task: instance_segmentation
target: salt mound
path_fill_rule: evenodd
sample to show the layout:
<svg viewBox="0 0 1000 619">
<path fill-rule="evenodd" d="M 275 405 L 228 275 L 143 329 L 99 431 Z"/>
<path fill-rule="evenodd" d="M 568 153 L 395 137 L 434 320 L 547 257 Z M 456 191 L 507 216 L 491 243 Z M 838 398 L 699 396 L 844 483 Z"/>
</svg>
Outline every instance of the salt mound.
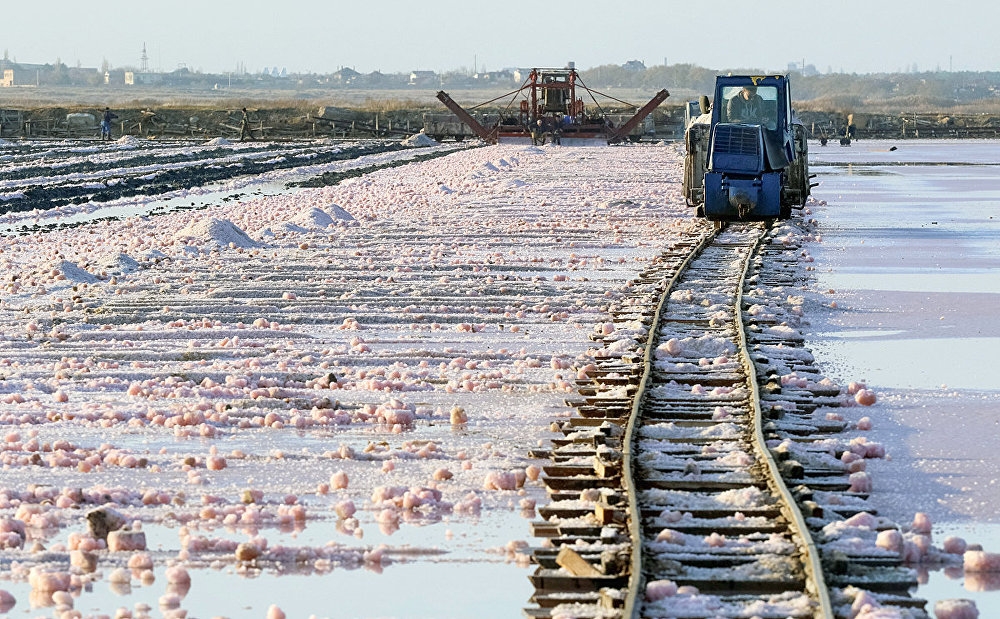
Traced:
<svg viewBox="0 0 1000 619">
<path fill-rule="evenodd" d="M 119 147 L 126 148 L 135 148 L 141 145 L 141 141 L 134 136 L 128 135 L 124 135 L 115 142 Z"/>
<path fill-rule="evenodd" d="M 55 268 L 64 275 L 67 280 L 77 283 L 94 283 L 99 280 L 96 276 L 72 262 L 63 259 Z"/>
<path fill-rule="evenodd" d="M 213 218 L 205 220 L 199 220 L 191 223 L 186 227 L 175 234 L 173 238 L 179 240 L 192 239 L 205 242 L 213 242 L 222 247 L 236 247 L 247 248 L 260 247 L 261 245 L 252 239 L 242 230 L 230 221 Z"/>
<path fill-rule="evenodd" d="M 440 144 L 438 142 L 424 133 L 420 132 L 402 141 L 401 144 L 409 146 L 435 146 Z"/>
<path fill-rule="evenodd" d="M 328 206 L 328 210 L 334 219 L 342 221 L 355 221 L 355 218 L 351 214 L 335 203 Z"/>
<path fill-rule="evenodd" d="M 124 253 L 118 253 L 117 255 L 108 257 L 99 264 L 109 272 L 116 275 L 134 272 L 140 268 L 139 262 L 128 255 Z"/>
<path fill-rule="evenodd" d="M 334 222 L 333 218 L 323 210 L 316 207 L 313 207 L 291 218 L 287 223 L 293 224 L 302 228 L 312 230 L 325 228 Z"/>
<path fill-rule="evenodd" d="M 220 146 L 231 145 L 232 142 L 222 137 L 218 137 L 210 140 L 205 143 L 206 146 Z"/>
</svg>

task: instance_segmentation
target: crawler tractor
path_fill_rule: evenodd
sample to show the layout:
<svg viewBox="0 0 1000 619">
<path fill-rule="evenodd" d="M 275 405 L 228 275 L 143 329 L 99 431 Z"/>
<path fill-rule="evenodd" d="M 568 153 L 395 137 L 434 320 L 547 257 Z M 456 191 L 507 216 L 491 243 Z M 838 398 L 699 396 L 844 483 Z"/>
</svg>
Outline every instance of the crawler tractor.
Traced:
<svg viewBox="0 0 1000 619">
<path fill-rule="evenodd" d="M 707 96 L 701 99 L 701 116 L 693 120 L 685 134 L 686 151 L 683 189 L 688 206 L 697 207 L 697 215 L 717 222 L 734 221 L 768 221 L 788 218 L 793 208 L 802 208 L 812 188 L 808 171 L 806 130 L 793 115 L 787 75 L 770 76 L 717 76 L 714 98 L 710 106 Z"/>
</svg>

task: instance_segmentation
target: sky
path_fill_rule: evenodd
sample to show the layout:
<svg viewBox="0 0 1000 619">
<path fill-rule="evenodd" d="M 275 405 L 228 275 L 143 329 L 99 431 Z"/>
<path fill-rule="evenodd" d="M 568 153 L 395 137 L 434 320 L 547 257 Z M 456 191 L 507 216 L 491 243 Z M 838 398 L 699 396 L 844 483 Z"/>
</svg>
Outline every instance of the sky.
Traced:
<svg viewBox="0 0 1000 619">
<path fill-rule="evenodd" d="M 137 67 L 145 44 L 151 70 L 171 71 L 181 67 L 210 73 L 278 68 L 293 73 L 329 73 L 348 66 L 360 72 L 400 73 L 413 71 L 494 70 L 511 67 L 564 66 L 571 60 L 580 69 L 641 59 L 648 66 L 687 63 L 715 69 L 751 68 L 785 72 L 790 63 L 812 65 L 820 72 L 875 73 L 919 70 L 1000 71 L 1000 49 L 994 31 L 1000 20 L 1000 4 L 955 0 L 945 3 L 922 0 L 718 0 L 682 3 L 671 0 L 543 2 L 472 2 L 468 0 L 266 1 L 172 0 L 168 3 L 115 0 L 92 3 L 43 0 L 41 7 L 29 2 L 11 2 L 4 5 L 0 45 L 11 60 L 27 63 L 53 63 L 58 59 L 70 66 L 101 67 L 105 60 L 113 67 Z"/>
</svg>

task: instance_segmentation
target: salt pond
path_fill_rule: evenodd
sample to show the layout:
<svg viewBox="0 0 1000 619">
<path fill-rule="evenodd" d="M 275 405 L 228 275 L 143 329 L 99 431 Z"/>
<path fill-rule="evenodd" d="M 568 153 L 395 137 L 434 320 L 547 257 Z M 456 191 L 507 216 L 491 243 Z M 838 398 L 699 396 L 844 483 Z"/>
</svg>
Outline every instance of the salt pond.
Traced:
<svg viewBox="0 0 1000 619">
<path fill-rule="evenodd" d="M 875 435 L 887 445 L 891 459 L 873 463 L 874 490 L 871 501 L 885 515 L 905 525 L 915 510 L 928 512 L 935 523 L 935 542 L 956 534 L 993 552 L 1000 551 L 1000 454 L 995 446 L 1000 420 L 1000 374 L 995 365 L 1000 336 L 1000 143 L 993 141 L 906 141 L 856 141 L 849 147 L 811 145 L 812 170 L 820 183 L 813 195 L 827 203 L 813 209 L 824 240 L 811 249 L 817 261 L 815 289 L 823 293 L 823 304 L 808 309 L 812 328 L 807 338 L 826 374 L 851 379 L 862 377 L 881 395 L 873 416 Z M 966 576 L 957 571 L 931 570 L 916 594 L 931 600 L 959 597 L 975 599 L 983 616 L 1000 615 L 1000 580 Z"/>
</svg>

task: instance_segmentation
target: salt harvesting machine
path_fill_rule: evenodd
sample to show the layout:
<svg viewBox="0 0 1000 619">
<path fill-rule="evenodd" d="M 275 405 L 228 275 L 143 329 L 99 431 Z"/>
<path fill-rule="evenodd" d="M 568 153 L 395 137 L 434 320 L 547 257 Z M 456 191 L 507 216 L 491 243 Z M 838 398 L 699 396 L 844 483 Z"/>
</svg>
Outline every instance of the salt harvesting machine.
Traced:
<svg viewBox="0 0 1000 619">
<path fill-rule="evenodd" d="M 687 205 L 697 207 L 697 215 L 718 222 L 733 221 L 768 221 L 790 218 L 792 208 L 803 208 L 812 186 L 808 172 L 806 130 L 792 112 L 788 77 L 783 75 L 768 76 L 718 76 L 711 105 L 706 97 L 701 98 L 701 115 L 691 121 L 685 133 L 686 150 L 683 189 Z"/>
<path fill-rule="evenodd" d="M 456 123 L 460 122 L 485 143 L 532 143 L 532 132 L 542 132 L 568 145 L 613 144 L 627 140 L 638 141 L 642 134 L 641 125 L 648 115 L 670 95 L 666 90 L 661 90 L 648 102 L 633 113 L 615 114 L 603 108 L 594 95 L 616 101 L 635 111 L 637 107 L 586 87 L 575 69 L 570 66 L 562 69 L 533 68 L 518 89 L 476 106 L 472 110 L 509 98 L 505 108 L 499 113 L 482 115 L 477 119 L 442 90 L 436 96 L 454 115 Z M 437 128 L 428 128 L 428 124 L 436 121 L 425 117 L 425 133 L 436 136 L 452 135 L 461 140 L 462 132 L 439 124 Z M 585 92 L 591 99 L 591 105 L 586 105 L 582 96 Z"/>
</svg>

